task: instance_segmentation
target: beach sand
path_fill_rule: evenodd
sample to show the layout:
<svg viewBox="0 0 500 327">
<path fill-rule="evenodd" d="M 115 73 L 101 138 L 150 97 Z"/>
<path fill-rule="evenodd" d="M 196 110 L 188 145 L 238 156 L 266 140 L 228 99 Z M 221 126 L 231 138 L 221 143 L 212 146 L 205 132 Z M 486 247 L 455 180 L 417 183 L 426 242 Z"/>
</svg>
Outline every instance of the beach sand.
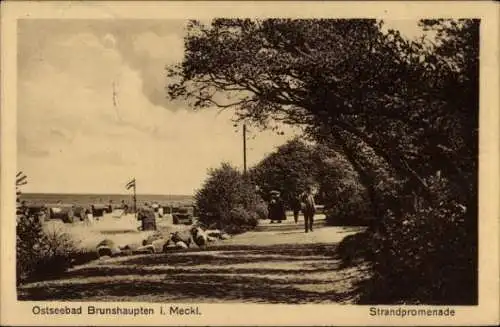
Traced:
<svg viewBox="0 0 500 327">
<path fill-rule="evenodd" d="M 98 220 L 94 218 L 94 222 L 90 223 L 78 220 L 71 224 L 64 223 L 60 220 L 56 219 L 49 220 L 44 223 L 44 227 L 48 232 L 56 231 L 68 234 L 77 244 L 78 248 L 88 251 L 95 251 L 98 243 L 105 239 L 112 240 L 117 246 L 123 246 L 133 244 L 142 245 L 142 241 L 149 236 L 159 232 L 166 236 L 170 232 L 187 229 L 190 226 L 182 225 L 173 225 L 171 215 L 167 215 L 161 218 L 157 218 L 157 225 L 158 231 L 139 231 L 139 227 L 141 226 L 141 222 L 137 220 L 133 214 L 122 215 L 119 219 L 111 214 L 106 214 Z"/>
</svg>

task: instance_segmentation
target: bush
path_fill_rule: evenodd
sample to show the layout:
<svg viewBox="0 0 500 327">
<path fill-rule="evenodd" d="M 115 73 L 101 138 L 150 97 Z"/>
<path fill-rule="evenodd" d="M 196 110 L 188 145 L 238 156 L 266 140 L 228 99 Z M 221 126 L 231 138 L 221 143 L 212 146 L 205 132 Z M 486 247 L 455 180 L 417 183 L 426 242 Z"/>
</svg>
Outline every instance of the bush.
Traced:
<svg viewBox="0 0 500 327">
<path fill-rule="evenodd" d="M 474 303 L 475 273 L 475 263 L 476 249 L 471 232 L 466 229 L 466 216 L 459 207 L 452 203 L 447 203 L 436 208 L 428 207 L 413 213 L 406 213 L 401 220 L 391 215 L 384 222 L 385 233 L 375 238 L 374 269 L 376 277 L 381 285 L 391 285 L 385 288 L 385 296 L 399 299 L 411 303 L 416 302 L 432 304 L 444 303 L 451 304 L 470 304 Z"/>
<path fill-rule="evenodd" d="M 383 218 L 379 229 L 358 239 L 358 246 L 367 249 L 363 254 L 365 258 L 372 262 L 373 278 L 364 286 L 361 303 L 392 304 L 398 303 L 413 304 L 477 304 L 477 249 L 476 212 L 468 211 L 443 190 L 447 187 L 433 186 L 435 191 L 440 193 L 442 198 L 435 203 L 428 203 L 417 208 L 412 212 L 407 211 L 398 216 L 389 210 Z M 339 248 L 348 260 L 350 255 L 347 250 L 352 249 L 352 244 L 344 243 Z"/>
<path fill-rule="evenodd" d="M 33 216 L 26 216 L 22 215 L 18 217 L 17 224 L 16 256 L 17 280 L 18 284 L 28 281 L 37 279 L 43 279 L 56 276 L 67 270 L 72 265 L 74 260 L 81 256 L 74 242 L 67 234 L 55 229 L 50 231 L 44 232 L 41 221 Z"/>
<path fill-rule="evenodd" d="M 257 225 L 259 217 L 262 217 L 265 213 L 262 207 L 262 201 L 257 194 L 255 186 L 250 183 L 240 172 L 226 163 L 223 163 L 220 168 L 210 170 L 208 178 L 201 189 L 195 194 L 195 199 L 199 214 L 199 224 L 206 228 L 215 228 L 223 230 L 231 234 L 240 233 L 253 228 Z"/>
<path fill-rule="evenodd" d="M 398 200 L 394 196 L 392 202 L 383 204 L 386 209 L 377 220 L 377 224 L 369 227 L 366 232 L 350 236 L 342 241 L 338 249 L 341 258 L 345 264 L 357 263 L 357 259 L 362 258 L 369 261 L 372 267 L 372 276 L 360 288 L 362 295 L 359 300 L 361 304 L 429 304 L 470 305 L 477 304 L 477 208 L 472 200 L 477 197 L 477 189 L 473 188 L 467 199 L 455 186 L 452 180 L 437 173 L 424 178 L 430 195 L 427 199 L 417 195 L 418 190 L 412 189 L 412 194 L 402 193 Z M 379 198 L 392 198 L 384 193 Z"/>
<path fill-rule="evenodd" d="M 230 210 L 229 221 L 226 225 L 225 231 L 230 234 L 236 234 L 244 232 L 253 229 L 257 226 L 258 221 L 257 212 L 250 212 L 242 207 L 237 207 Z"/>
<path fill-rule="evenodd" d="M 326 216 L 326 224 L 332 226 L 367 226 L 369 223 L 369 212 L 365 202 L 361 199 L 360 201 L 353 200 L 341 201 L 339 202 L 331 208 L 326 210 L 325 214 Z"/>
<path fill-rule="evenodd" d="M 267 219 L 268 217 L 268 208 L 265 202 L 261 202 L 256 205 L 255 209 L 257 216 L 258 219 Z"/>
<path fill-rule="evenodd" d="M 16 255 L 17 259 L 16 261 L 17 283 L 20 283 L 32 275 L 36 263 L 41 256 L 42 248 L 40 245 L 40 240 L 43 239 L 44 235 L 41 222 L 33 216 L 28 217 L 23 215 L 17 215 L 16 238 Z"/>
</svg>

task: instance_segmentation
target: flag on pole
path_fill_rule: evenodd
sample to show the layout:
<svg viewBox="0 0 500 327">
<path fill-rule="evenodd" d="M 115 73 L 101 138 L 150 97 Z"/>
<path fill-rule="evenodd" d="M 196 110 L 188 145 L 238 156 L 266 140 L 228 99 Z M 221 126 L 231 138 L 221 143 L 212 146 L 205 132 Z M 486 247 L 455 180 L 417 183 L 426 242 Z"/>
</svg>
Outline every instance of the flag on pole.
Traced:
<svg viewBox="0 0 500 327">
<path fill-rule="evenodd" d="M 136 182 L 135 178 L 133 179 L 127 183 L 125 187 L 126 187 L 127 191 L 128 190 L 133 187 L 135 188 L 136 184 Z"/>
<path fill-rule="evenodd" d="M 16 174 L 16 202 L 19 203 L 20 201 L 20 197 L 22 193 L 20 187 L 27 184 L 27 176 L 21 171 Z"/>
<path fill-rule="evenodd" d="M 21 171 L 17 173 L 16 178 L 16 186 L 20 186 L 28 184 L 27 183 L 27 176 Z"/>
</svg>

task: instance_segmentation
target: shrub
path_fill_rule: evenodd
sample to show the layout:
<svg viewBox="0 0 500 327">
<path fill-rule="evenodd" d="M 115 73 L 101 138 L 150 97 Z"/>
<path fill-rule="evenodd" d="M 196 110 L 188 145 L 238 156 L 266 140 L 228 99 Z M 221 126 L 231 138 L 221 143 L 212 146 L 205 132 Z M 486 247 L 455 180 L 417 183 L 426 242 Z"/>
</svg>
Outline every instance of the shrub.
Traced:
<svg viewBox="0 0 500 327">
<path fill-rule="evenodd" d="M 373 278 L 365 285 L 361 299 L 363 303 L 392 304 L 396 303 L 417 304 L 477 304 L 477 229 L 477 214 L 472 210 L 468 210 L 454 199 L 452 193 L 444 191 L 451 188 L 443 181 L 429 181 L 430 186 L 439 196 L 436 202 L 418 206 L 412 211 L 403 211 L 399 216 L 392 211 L 388 211 L 381 221 L 380 229 L 357 239 L 358 246 L 368 250 L 362 254 L 372 262 Z M 345 257 L 349 257 L 348 249 L 353 247 L 351 238 L 349 247 L 346 242 L 339 247 Z"/>
<path fill-rule="evenodd" d="M 258 219 L 267 219 L 268 217 L 268 210 L 267 206 L 265 202 L 261 202 L 256 205 L 255 209 L 257 216 Z"/>
<path fill-rule="evenodd" d="M 340 201 L 325 211 L 326 219 L 326 224 L 332 226 L 365 226 L 369 224 L 369 219 L 370 215 L 365 200 L 359 197 L 357 197 L 344 201 Z"/>
<path fill-rule="evenodd" d="M 40 220 L 33 216 L 28 216 L 20 215 L 17 220 L 16 263 L 18 284 L 35 279 L 43 279 L 55 276 L 65 271 L 72 266 L 74 260 L 79 258 L 81 255 L 72 239 L 66 234 L 56 229 L 48 231 L 44 231 Z"/>
<path fill-rule="evenodd" d="M 42 225 L 40 221 L 33 216 L 17 215 L 16 238 L 16 255 L 17 259 L 16 262 L 17 282 L 18 284 L 30 277 L 35 269 L 35 264 L 42 255 L 42 248 L 40 242 L 44 237 Z"/>
<path fill-rule="evenodd" d="M 244 232 L 252 229 L 256 227 L 258 222 L 257 212 L 251 212 L 240 206 L 231 209 L 229 216 L 229 221 L 226 225 L 225 231 L 230 234 L 236 234 Z"/>
<path fill-rule="evenodd" d="M 239 233 L 254 228 L 257 224 L 258 220 L 264 213 L 262 206 L 262 201 L 257 194 L 255 186 L 250 183 L 238 170 L 232 167 L 228 163 L 223 163 L 220 168 L 210 170 L 208 178 L 202 187 L 195 195 L 196 204 L 199 214 L 199 223 L 206 228 L 217 228 L 232 234 Z"/>
<path fill-rule="evenodd" d="M 398 303 L 413 304 L 477 304 L 477 209 L 472 202 L 466 202 L 454 188 L 451 182 L 443 177 L 432 175 L 425 179 L 433 198 L 426 201 L 415 194 L 400 201 L 398 206 L 394 203 L 393 208 L 386 211 L 380 219 L 376 229 L 369 229 L 365 232 L 345 238 L 338 247 L 339 253 L 345 264 L 353 263 L 361 257 L 371 263 L 373 276 L 360 289 L 361 293 L 360 302 L 364 304 L 394 304 Z M 467 209 L 462 203 L 470 203 Z M 471 195 L 472 200 L 477 193 Z"/>
<path fill-rule="evenodd" d="M 390 303 L 396 300 L 407 303 L 418 303 L 435 304 L 439 303 L 456 304 L 470 303 L 474 300 L 473 291 L 475 287 L 475 267 L 473 263 L 475 255 L 475 247 L 468 234 L 465 223 L 465 216 L 455 205 L 443 205 L 437 208 L 428 207 L 412 214 L 408 213 L 400 219 L 389 213 L 383 222 L 384 232 L 375 234 L 373 240 L 373 256 L 374 280 L 370 292 L 365 299 L 370 302 Z"/>
</svg>

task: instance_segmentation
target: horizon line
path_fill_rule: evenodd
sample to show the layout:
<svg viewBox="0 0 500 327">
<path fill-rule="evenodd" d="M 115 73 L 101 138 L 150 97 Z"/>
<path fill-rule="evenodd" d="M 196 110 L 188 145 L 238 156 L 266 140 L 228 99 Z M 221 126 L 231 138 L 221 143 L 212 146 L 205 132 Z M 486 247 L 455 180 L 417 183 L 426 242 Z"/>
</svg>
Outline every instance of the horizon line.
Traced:
<svg viewBox="0 0 500 327">
<path fill-rule="evenodd" d="M 22 194 L 51 194 L 58 195 L 62 194 L 81 195 L 132 195 L 132 193 L 85 193 L 65 192 L 22 192 Z M 184 196 L 194 196 L 194 194 L 177 194 L 157 193 L 135 193 L 138 195 L 157 195 Z"/>
</svg>

